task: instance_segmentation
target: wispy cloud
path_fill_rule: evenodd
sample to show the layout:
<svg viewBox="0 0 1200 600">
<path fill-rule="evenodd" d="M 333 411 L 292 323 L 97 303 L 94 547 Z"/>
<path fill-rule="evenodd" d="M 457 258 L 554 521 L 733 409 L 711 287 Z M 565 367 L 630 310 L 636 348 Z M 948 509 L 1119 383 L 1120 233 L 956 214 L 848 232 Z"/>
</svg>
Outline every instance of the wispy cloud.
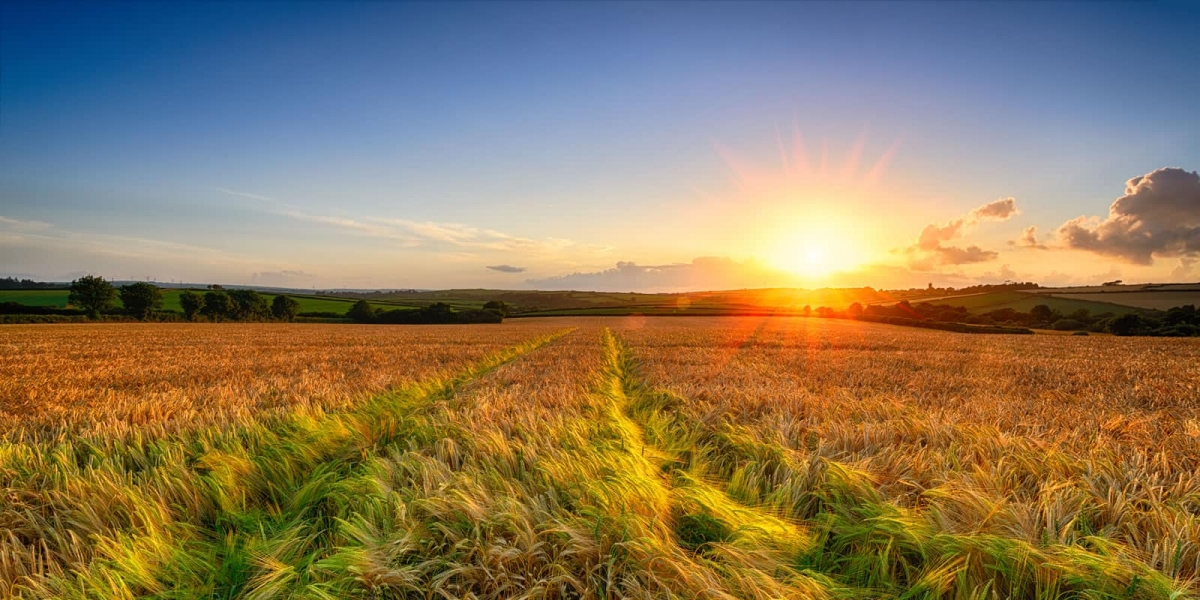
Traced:
<svg viewBox="0 0 1200 600">
<path fill-rule="evenodd" d="M 275 199 L 271 197 L 252 193 L 232 190 L 221 187 L 217 187 L 213 190 L 229 195 L 242 197 L 264 201 L 274 201 Z"/>
<path fill-rule="evenodd" d="M 513 266 L 505 264 L 500 265 L 486 266 L 487 269 L 500 272 L 507 273 L 520 273 L 526 271 L 526 268 L 522 267 Z"/>
<path fill-rule="evenodd" d="M 45 230 L 51 228 L 52 224 L 47 222 L 32 220 L 21 220 L 0 216 L 0 225 L 12 230 L 27 231 L 32 231 Z"/>
</svg>

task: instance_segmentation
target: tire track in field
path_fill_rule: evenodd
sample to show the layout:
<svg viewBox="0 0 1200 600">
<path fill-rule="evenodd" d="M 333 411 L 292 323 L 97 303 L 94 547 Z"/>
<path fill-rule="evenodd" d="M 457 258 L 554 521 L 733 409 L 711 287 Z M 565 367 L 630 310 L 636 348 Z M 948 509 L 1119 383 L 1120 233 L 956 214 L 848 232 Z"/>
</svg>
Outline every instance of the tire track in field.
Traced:
<svg viewBox="0 0 1200 600">
<path fill-rule="evenodd" d="M 355 492 L 346 483 L 358 477 L 371 456 L 394 444 L 422 447 L 435 443 L 448 426 L 444 422 L 445 402 L 464 386 L 575 331 L 569 327 L 496 351 L 455 374 L 428 379 L 387 390 L 352 408 L 317 416 L 297 415 L 277 421 L 255 422 L 232 432 L 195 431 L 173 442 L 182 460 L 133 473 L 114 471 L 113 477 L 136 477 L 132 490 L 149 507 L 165 504 L 154 488 L 154 479 L 181 477 L 196 482 L 191 491 L 205 508 L 197 515 L 180 508 L 161 507 L 159 522 L 150 532 L 120 526 L 95 535 L 86 563 L 58 564 L 65 572 L 53 577 L 27 576 L 9 586 L 33 597 L 83 596 L 99 587 L 126 596 L 172 594 L 183 597 L 235 597 L 256 588 L 263 592 L 304 577 L 309 566 L 338 547 L 337 524 Z M 125 554 L 118 562 L 103 556 L 118 548 Z M 63 550 L 80 557 L 78 549 L 68 548 Z M 276 555 L 281 548 L 288 556 Z"/>
<path fill-rule="evenodd" d="M 819 582 L 790 569 L 790 563 L 813 543 L 811 536 L 798 524 L 784 519 L 769 510 L 739 501 L 686 469 L 688 461 L 680 452 L 656 443 L 647 432 L 647 425 L 634 408 L 652 393 L 638 373 L 637 361 L 633 354 L 612 331 L 606 328 L 603 334 L 606 349 L 607 395 L 610 399 L 609 416 L 633 434 L 634 441 L 629 451 L 642 457 L 672 497 L 677 543 L 682 547 L 704 555 L 708 562 L 731 565 L 759 572 L 763 577 L 791 587 L 790 591 L 803 597 L 823 596 L 828 590 L 828 582 Z M 765 572 L 751 556 L 764 550 L 774 556 L 774 572 Z"/>
</svg>

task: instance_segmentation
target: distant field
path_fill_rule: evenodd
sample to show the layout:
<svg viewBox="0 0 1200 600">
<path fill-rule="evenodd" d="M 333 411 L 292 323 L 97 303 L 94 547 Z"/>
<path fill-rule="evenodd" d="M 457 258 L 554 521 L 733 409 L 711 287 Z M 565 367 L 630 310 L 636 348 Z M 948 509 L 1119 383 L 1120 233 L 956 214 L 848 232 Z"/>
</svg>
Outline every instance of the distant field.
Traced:
<svg viewBox="0 0 1200 600">
<path fill-rule="evenodd" d="M 1074 295 L 1069 297 L 1051 296 L 1043 294 L 1034 294 L 1018 291 L 1011 292 L 998 292 L 931 300 L 932 303 L 966 307 L 972 314 L 980 314 L 999 309 L 1007 308 L 1026 313 L 1036 305 L 1045 305 L 1064 314 L 1068 314 L 1080 309 L 1085 309 L 1094 314 L 1110 312 L 1116 315 L 1136 312 L 1136 307 L 1083 299 L 1075 299 Z"/>
<path fill-rule="evenodd" d="M 0 290 L 0 302 L 15 302 L 31 306 L 49 306 L 66 307 L 69 294 L 68 290 Z M 333 297 L 287 294 L 300 302 L 300 312 L 330 312 L 345 313 L 356 300 Z M 182 312 L 178 299 L 184 290 L 174 289 L 163 289 L 164 302 L 163 309 Z M 404 306 L 392 302 L 370 301 L 377 308 L 387 309 L 404 308 Z M 263 294 L 269 301 L 275 298 L 275 294 Z M 194 290 L 203 294 L 206 290 Z M 119 298 L 116 304 L 120 306 Z"/>
<path fill-rule="evenodd" d="M 1163 310 L 1179 306 L 1190 305 L 1200 306 L 1200 291 L 1154 291 L 1074 293 L 1066 294 L 1055 294 L 1051 297 L 1074 300 L 1091 301 L 1112 303 L 1141 308 Z"/>
<path fill-rule="evenodd" d="M 654 318 L 634 317 L 524 319 L 497 325 L 393 327 L 267 324 L 152 324 L 12 325 L 0 330 L 0 485 L 0 598 L 721 598 L 725 599 L 1018 598 L 1184 599 L 1200 597 L 1200 403 L 1200 340 L 1101 336 L 969 336 L 843 320 L 791 318 Z"/>
<path fill-rule="evenodd" d="M 65 290 L 0 290 L 0 302 L 14 302 L 30 306 L 65 307 L 69 293 Z"/>
</svg>

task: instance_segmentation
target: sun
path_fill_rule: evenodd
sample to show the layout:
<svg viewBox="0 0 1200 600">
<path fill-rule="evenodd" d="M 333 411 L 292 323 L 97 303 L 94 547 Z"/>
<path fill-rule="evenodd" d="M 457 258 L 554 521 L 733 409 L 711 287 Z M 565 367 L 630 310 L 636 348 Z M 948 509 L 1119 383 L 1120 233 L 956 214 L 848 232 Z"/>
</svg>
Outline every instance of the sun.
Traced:
<svg viewBox="0 0 1200 600">
<path fill-rule="evenodd" d="M 839 272 L 851 271 L 861 266 L 863 260 L 862 249 L 855 246 L 855 238 L 835 222 L 829 221 L 823 223 L 800 226 L 777 234 L 773 246 L 768 252 L 768 261 L 775 267 L 787 272 L 811 279 L 820 279 Z"/>
</svg>

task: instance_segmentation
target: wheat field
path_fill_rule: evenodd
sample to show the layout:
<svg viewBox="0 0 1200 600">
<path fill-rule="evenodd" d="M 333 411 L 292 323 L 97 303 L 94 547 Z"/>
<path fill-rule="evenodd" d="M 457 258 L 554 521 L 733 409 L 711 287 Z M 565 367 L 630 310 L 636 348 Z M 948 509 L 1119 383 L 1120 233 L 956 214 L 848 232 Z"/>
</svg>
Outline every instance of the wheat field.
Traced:
<svg viewBox="0 0 1200 600">
<path fill-rule="evenodd" d="M 0 445 L 0 596 L 92 598 L 1191 598 L 1200 593 L 1200 343 L 1186 339 L 1038 336 L 976 336 L 816 318 L 627 318 L 525 319 L 489 326 L 155 325 L 5 326 L 0 332 L 0 408 L 5 414 Z"/>
</svg>

